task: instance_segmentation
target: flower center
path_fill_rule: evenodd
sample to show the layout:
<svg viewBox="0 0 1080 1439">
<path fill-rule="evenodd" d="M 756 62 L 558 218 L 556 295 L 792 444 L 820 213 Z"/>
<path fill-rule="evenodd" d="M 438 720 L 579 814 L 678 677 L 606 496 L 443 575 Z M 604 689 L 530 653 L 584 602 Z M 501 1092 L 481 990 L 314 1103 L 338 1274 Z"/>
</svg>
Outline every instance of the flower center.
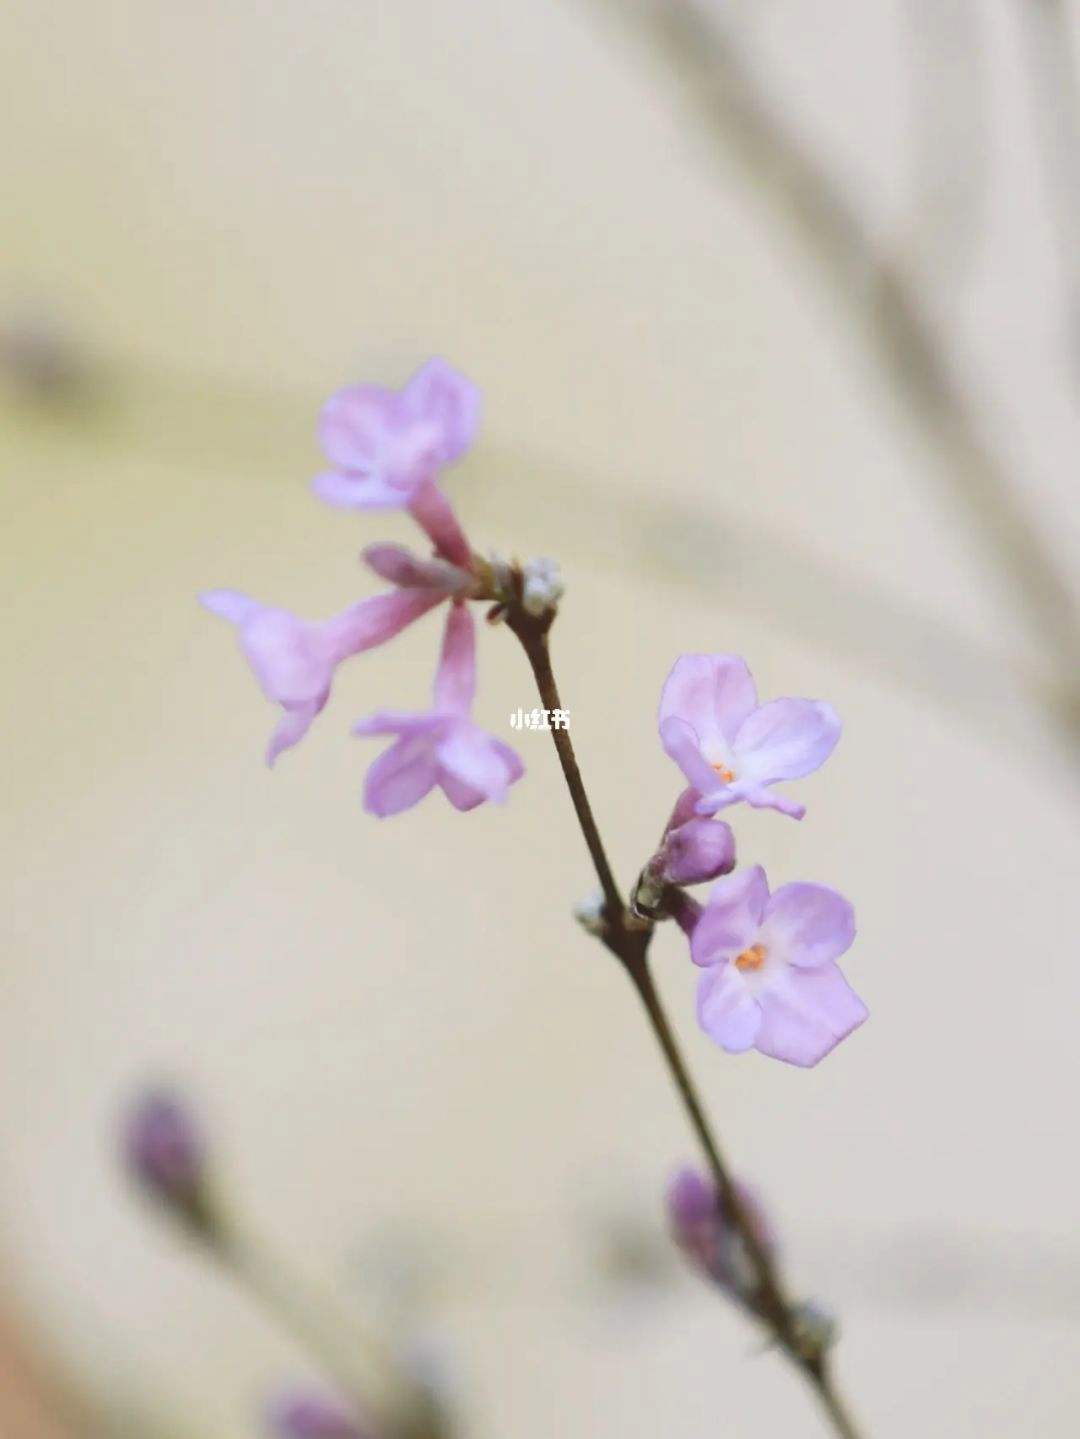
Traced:
<svg viewBox="0 0 1080 1439">
<path fill-rule="evenodd" d="M 735 773 L 722 763 L 712 763 L 712 767 L 722 781 L 726 784 L 731 784 L 735 778 Z"/>
<path fill-rule="evenodd" d="M 736 969 L 742 971 L 759 969 L 764 962 L 766 955 L 766 949 L 761 943 L 755 943 L 740 953 L 734 961 Z"/>
</svg>

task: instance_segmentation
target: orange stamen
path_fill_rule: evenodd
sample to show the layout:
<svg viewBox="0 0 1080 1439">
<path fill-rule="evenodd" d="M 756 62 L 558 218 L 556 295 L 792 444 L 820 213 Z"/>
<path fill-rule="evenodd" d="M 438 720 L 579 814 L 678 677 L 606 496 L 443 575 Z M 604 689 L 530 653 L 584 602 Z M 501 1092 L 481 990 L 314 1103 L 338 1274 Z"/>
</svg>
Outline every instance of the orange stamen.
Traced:
<svg viewBox="0 0 1080 1439">
<path fill-rule="evenodd" d="M 738 955 L 734 961 L 736 968 L 742 971 L 759 969 L 764 961 L 766 953 L 765 947 L 759 943 L 755 943 Z"/>
<path fill-rule="evenodd" d="M 711 766 L 725 784 L 731 784 L 735 778 L 734 772 L 721 763 L 715 763 Z"/>
</svg>

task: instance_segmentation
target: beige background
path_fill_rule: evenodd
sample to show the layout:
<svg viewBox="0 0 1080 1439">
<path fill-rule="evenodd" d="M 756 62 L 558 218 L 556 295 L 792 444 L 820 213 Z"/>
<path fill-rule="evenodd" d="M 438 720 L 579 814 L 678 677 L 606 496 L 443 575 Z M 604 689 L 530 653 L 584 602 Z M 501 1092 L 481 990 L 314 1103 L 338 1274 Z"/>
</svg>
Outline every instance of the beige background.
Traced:
<svg viewBox="0 0 1080 1439">
<path fill-rule="evenodd" d="M 1047 666 L 984 552 L 975 520 L 946 500 L 934 461 L 766 211 L 693 127 L 666 70 L 581 3 L 84 4 L 14 0 L 0 74 L 9 112 L 1 283 L 8 312 L 56 314 L 103 365 L 91 402 L 69 411 L 3 400 L 8 793 L 2 862 L 12 884 L 0 1025 L 0 1240 L 15 1309 L 117 1434 L 249 1435 L 263 1388 L 305 1363 L 247 1304 L 132 1202 L 110 1160 L 116 1107 L 148 1075 L 174 1075 L 206 1105 L 238 1203 L 308 1273 L 364 1308 L 402 1269 L 417 1276 L 419 1328 L 454 1367 L 470 1435 L 774 1435 L 824 1432 L 798 1385 L 733 1314 L 673 1265 L 634 1285 L 611 1277 L 618 1236 L 661 1253 L 659 1192 L 690 1142 L 626 985 L 566 917 L 590 878 L 546 739 L 519 736 L 529 772 L 506 809 L 459 817 L 436 804 L 378 825 L 357 804 L 368 751 L 346 728 L 372 705 L 423 702 L 438 634 L 433 621 L 348 669 L 310 739 L 269 777 L 258 761 L 273 716 L 195 591 L 227 583 L 315 615 L 369 590 L 355 552 L 403 522 L 330 513 L 305 494 L 318 400 L 347 378 L 399 380 L 433 350 L 463 366 L 487 395 L 483 443 L 451 482 L 475 544 L 561 557 L 569 586 L 554 648 L 576 740 L 619 871 L 628 879 L 647 855 L 678 784 L 653 731 L 658 686 L 680 650 L 738 649 L 764 692 L 828 696 L 847 722 L 828 770 L 804 783 L 808 820 L 738 814 L 741 853 L 783 879 L 822 879 L 853 896 L 861 930 L 847 970 L 873 1011 L 868 1026 L 811 1074 L 715 1051 L 694 1028 L 690 965 L 675 933 L 659 937 L 656 968 L 737 1167 L 766 1191 L 783 1229 L 792 1283 L 843 1314 L 840 1374 L 875 1437 L 1073 1435 L 1080 1412 L 1080 1240 L 1076 1234 L 1077 786 L 1031 695 Z M 978 247 L 947 301 L 976 388 L 1061 564 L 1077 572 L 1075 393 L 1064 371 L 1060 286 L 1009 5 L 993 4 L 983 26 L 988 186 Z M 902 11 L 776 1 L 749 36 L 779 96 L 858 187 L 877 225 L 900 233 L 909 182 Z M 499 733 L 532 692 L 508 635 L 483 634 L 480 717 Z"/>
</svg>

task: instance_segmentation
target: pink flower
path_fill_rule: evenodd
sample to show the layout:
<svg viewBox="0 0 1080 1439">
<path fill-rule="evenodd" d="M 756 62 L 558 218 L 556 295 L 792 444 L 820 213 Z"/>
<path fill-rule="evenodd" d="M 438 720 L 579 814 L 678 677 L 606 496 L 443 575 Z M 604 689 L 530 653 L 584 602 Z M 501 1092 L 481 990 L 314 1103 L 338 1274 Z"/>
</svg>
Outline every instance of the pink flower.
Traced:
<svg viewBox="0 0 1080 1439">
<path fill-rule="evenodd" d="M 756 807 L 770 807 L 800 820 L 806 809 L 770 789 L 776 781 L 803 777 L 820 767 L 832 752 L 840 736 L 840 721 L 831 707 L 823 702 L 803 699 L 779 699 L 759 706 L 754 682 L 744 661 L 735 655 L 681 655 L 665 682 L 660 702 L 659 726 L 662 745 L 700 797 L 696 807 L 699 814 L 710 815 L 742 799 Z"/>
<path fill-rule="evenodd" d="M 447 559 L 457 564 L 467 561 L 469 548 L 450 506 L 434 484 L 440 470 L 458 460 L 470 447 L 477 428 L 480 409 L 480 391 L 444 361 L 432 358 L 398 391 L 365 384 L 341 390 L 325 404 L 319 423 L 320 440 L 333 469 L 316 477 L 314 492 L 331 505 L 349 509 L 408 508 Z"/>
<path fill-rule="evenodd" d="M 475 631 L 473 617 L 464 604 L 454 603 L 448 615 L 441 657 L 435 679 L 433 708 L 428 712 L 381 711 L 354 726 L 357 735 L 397 735 L 396 741 L 374 761 L 367 774 L 364 790 L 364 808 L 382 818 L 411 808 L 438 785 L 458 810 L 470 810 L 487 799 L 502 803 L 509 788 L 524 772 L 520 759 L 510 747 L 482 730 L 469 719 L 475 688 Z"/>
<path fill-rule="evenodd" d="M 699 983 L 697 1009 L 700 1026 L 723 1048 L 732 1054 L 751 1049 L 806 1068 L 814 1065 L 867 1018 L 868 1010 L 847 983 L 835 961 L 850 947 L 856 933 L 852 905 L 833 889 L 810 883 L 785 884 L 770 897 L 766 875 L 759 865 L 721 878 L 714 886 L 691 936 L 691 958 L 705 970 Z"/>
<path fill-rule="evenodd" d="M 236 626 L 242 651 L 267 697 L 282 707 L 283 715 L 271 737 L 265 757 L 271 766 L 280 753 L 298 743 L 328 700 L 334 671 L 341 660 L 385 642 L 446 597 L 446 590 L 417 588 L 391 591 L 357 603 L 335 617 L 321 622 L 307 622 L 282 609 L 266 606 L 232 589 L 212 590 L 200 596 L 203 606 Z"/>
</svg>

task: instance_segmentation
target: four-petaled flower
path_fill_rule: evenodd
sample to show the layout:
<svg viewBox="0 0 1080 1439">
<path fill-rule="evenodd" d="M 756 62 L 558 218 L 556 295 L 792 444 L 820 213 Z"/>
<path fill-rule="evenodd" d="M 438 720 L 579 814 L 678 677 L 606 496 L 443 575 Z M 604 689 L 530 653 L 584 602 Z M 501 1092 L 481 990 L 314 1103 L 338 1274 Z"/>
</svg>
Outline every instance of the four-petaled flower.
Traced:
<svg viewBox="0 0 1080 1439">
<path fill-rule="evenodd" d="M 850 947 L 856 931 L 851 903 L 833 889 L 810 883 L 787 883 L 770 896 L 765 872 L 758 866 L 728 875 L 716 882 L 691 936 L 691 958 L 705 970 L 699 982 L 697 1008 L 700 1025 L 724 1049 L 735 1054 L 751 1048 L 804 1068 L 814 1065 L 867 1018 L 867 1008 L 849 986 L 835 961 Z"/>
<path fill-rule="evenodd" d="M 840 721 L 831 707 L 823 702 L 803 699 L 779 699 L 759 706 L 755 685 L 745 662 L 737 656 L 692 654 L 680 656 L 664 685 L 658 714 L 662 745 L 698 794 L 697 812 L 708 816 L 742 799 L 756 807 L 769 807 L 801 820 L 805 809 L 770 788 L 777 781 L 802 777 L 817 769 L 830 755 L 840 736 Z"/>
<path fill-rule="evenodd" d="M 433 708 L 426 712 L 381 711 L 354 725 L 354 733 L 362 735 L 396 735 L 396 742 L 371 764 L 364 786 L 364 808 L 381 818 L 396 814 L 421 801 L 437 784 L 457 810 L 470 810 L 486 800 L 500 802 L 525 770 L 514 750 L 473 723 L 470 714 L 475 691 L 475 630 L 472 615 L 463 603 L 454 602 L 448 615 L 441 656 L 435 678 Z"/>
<path fill-rule="evenodd" d="M 458 564 L 468 559 L 468 548 L 452 511 L 434 484 L 441 469 L 454 463 L 470 448 L 479 422 L 480 394 L 476 387 L 442 359 L 432 359 L 420 368 L 400 391 L 365 384 L 340 390 L 324 405 L 319 424 L 320 442 L 334 469 L 320 474 L 312 484 L 317 496 L 338 508 L 367 509 L 409 508 L 447 559 Z"/>
</svg>

